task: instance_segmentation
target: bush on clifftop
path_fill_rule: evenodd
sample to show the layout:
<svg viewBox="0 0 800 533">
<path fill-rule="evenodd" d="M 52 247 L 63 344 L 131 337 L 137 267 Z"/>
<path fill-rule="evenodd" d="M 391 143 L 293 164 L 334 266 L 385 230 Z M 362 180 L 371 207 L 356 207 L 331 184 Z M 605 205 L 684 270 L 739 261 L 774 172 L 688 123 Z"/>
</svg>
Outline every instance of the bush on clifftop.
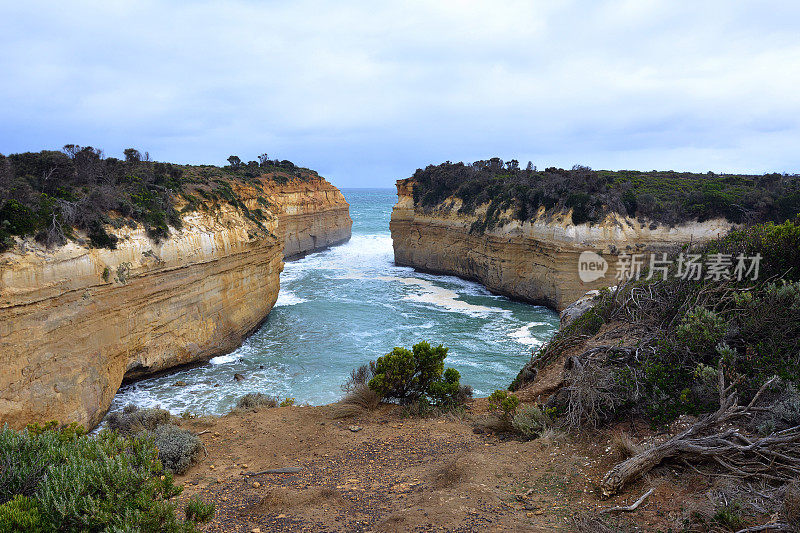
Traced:
<svg viewBox="0 0 800 533">
<path fill-rule="evenodd" d="M 93 247 L 114 249 L 117 240 L 105 227 L 142 224 L 150 238 L 157 241 L 168 237 L 172 228 L 181 228 L 181 216 L 175 207 L 176 203 L 185 203 L 184 211 L 213 208 L 224 203 L 233 205 L 256 223 L 260 223 L 259 210 L 251 212 L 239 198 L 231 183 L 245 184 L 261 190 L 261 177 L 283 184 L 292 179 L 308 180 L 316 176 L 316 172 L 296 166 L 289 161 L 263 159 L 260 163 L 254 161 L 221 167 L 209 165 L 182 165 L 151 161 L 148 153 L 142 154 L 136 149 L 125 149 L 125 159 L 106 158 L 102 150 L 74 145 L 65 145 L 62 151 L 47 151 L 0 155 L 0 253 L 13 246 L 13 236 L 31 236 L 47 246 L 58 246 L 75 237 L 74 229 L 84 232 Z"/>
<path fill-rule="evenodd" d="M 192 509 L 185 522 L 176 517 L 176 505 L 170 501 L 183 489 L 174 485 L 172 475 L 164 471 L 158 459 L 158 451 L 150 437 L 142 436 L 128 438 L 111 431 L 102 431 L 95 437 L 86 436 L 81 427 L 71 426 L 58 429 L 56 422 L 43 426 L 30 426 L 26 430 L 18 432 L 5 427 L 0 432 L 0 532 L 95 531 L 126 531 L 171 532 L 195 531 L 195 522 L 209 520 L 214 514 L 207 507 Z"/>
<path fill-rule="evenodd" d="M 473 225 L 472 231 L 479 233 L 508 221 L 504 217 L 525 221 L 533 217 L 543 207 L 550 216 L 572 210 L 573 223 L 596 223 L 612 212 L 633 217 L 643 217 L 670 225 L 696 219 L 702 221 L 720 216 L 734 222 L 782 221 L 795 215 L 800 209 L 800 178 L 796 175 L 767 174 L 763 175 L 705 174 L 668 171 L 595 171 L 579 164 L 568 170 L 552 167 L 539 172 L 532 165 L 522 170 L 516 161 L 503 162 L 499 157 L 467 164 L 447 162 L 417 170 L 413 176 L 415 205 L 425 208 L 436 206 L 450 196 L 462 200 L 461 213 L 473 213 L 478 206 L 487 205 L 486 214 Z"/>
<path fill-rule="evenodd" d="M 444 369 L 444 362 L 448 349 L 441 345 L 434 347 L 424 341 L 413 346 L 411 351 L 405 348 L 395 347 L 392 352 L 378 358 L 372 367 L 373 376 L 369 381 L 368 386 L 384 399 L 404 404 L 419 402 L 439 407 L 449 407 L 462 404 L 472 393 L 471 388 L 460 385 L 460 374 L 453 368 Z"/>
</svg>

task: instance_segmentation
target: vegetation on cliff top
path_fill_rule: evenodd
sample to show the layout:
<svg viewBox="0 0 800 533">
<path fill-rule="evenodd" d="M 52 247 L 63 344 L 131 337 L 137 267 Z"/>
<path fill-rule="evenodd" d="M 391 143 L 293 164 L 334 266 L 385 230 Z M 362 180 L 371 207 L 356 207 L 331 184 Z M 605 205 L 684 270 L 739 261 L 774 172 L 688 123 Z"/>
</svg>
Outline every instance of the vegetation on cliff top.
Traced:
<svg viewBox="0 0 800 533">
<path fill-rule="evenodd" d="M 85 232 L 92 247 L 116 248 L 116 237 L 107 231 L 107 227 L 142 224 L 150 237 L 157 241 L 168 236 L 171 228 L 181 228 L 181 217 L 175 206 L 182 204 L 184 210 L 208 209 L 225 202 L 242 210 L 246 216 L 258 224 L 266 218 L 261 208 L 250 210 L 240 201 L 233 186 L 237 182 L 261 189 L 261 179 L 268 179 L 278 183 L 285 183 L 292 179 L 309 180 L 317 175 L 314 171 L 297 167 L 290 161 L 270 160 L 265 153 L 257 161 L 243 162 L 236 156 L 230 156 L 228 166 L 182 165 L 152 161 L 147 153 L 143 154 L 134 149 L 125 149 L 125 159 L 106 158 L 101 150 L 67 144 L 62 151 L 30 152 L 0 156 L 0 253 L 13 244 L 12 236 L 34 236 L 36 240 L 49 246 L 58 246 L 75 237 L 75 229 Z M 269 207 L 268 199 L 260 197 L 259 201 L 265 209 Z"/>
<path fill-rule="evenodd" d="M 579 164 L 569 170 L 551 167 L 539 172 L 530 162 L 524 170 L 515 159 L 504 163 L 499 157 L 470 164 L 447 162 L 417 170 L 413 176 L 415 205 L 425 208 L 436 206 L 449 197 L 459 198 L 463 202 L 460 212 L 472 214 L 479 205 L 489 205 L 485 218 L 475 224 L 472 230 L 479 233 L 502 222 L 501 213 L 510 209 L 515 220 L 529 220 L 542 206 L 551 214 L 572 210 L 573 223 L 598 223 L 611 211 L 633 217 L 642 217 L 670 225 L 696 219 L 701 221 L 722 216 L 733 222 L 783 221 L 794 216 L 800 209 L 800 180 L 798 175 L 765 174 L 761 175 L 717 174 L 711 172 L 704 174 L 668 171 L 595 171 Z"/>
<path fill-rule="evenodd" d="M 172 474 L 164 471 L 158 457 L 159 451 L 150 436 L 124 437 L 113 431 L 104 430 L 94 437 L 87 436 L 79 426 L 57 427 L 56 422 L 43 426 L 32 425 L 19 433 L 6 427 L 0 431 L 0 532 L 103 531 L 187 532 L 196 530 L 195 523 L 211 520 L 214 513 L 213 506 L 196 499 L 190 501 L 185 508 L 186 521 L 176 517 L 176 506 L 172 501 L 183 489 L 173 484 Z"/>
<path fill-rule="evenodd" d="M 800 222 L 800 217 L 782 224 L 764 223 L 734 231 L 691 251 L 706 258 L 715 254 L 750 257 L 761 254 L 758 279 L 686 279 L 676 276 L 675 261 L 666 277 L 657 274 L 647 281 L 646 275 L 623 284 L 614 292 L 604 291 L 591 309 L 557 333 L 553 339 L 536 353 L 512 386 L 518 388 L 539 370 L 555 361 L 604 327 L 627 331 L 632 344 L 611 343 L 606 349 L 596 350 L 573 362 L 577 366 L 568 372 L 578 381 L 579 375 L 593 378 L 552 400 L 564 412 L 570 411 L 570 403 L 581 402 L 581 389 L 592 389 L 599 400 L 572 421 L 574 425 L 595 424 L 633 414 L 647 418 L 656 423 L 666 423 L 683 414 L 698 415 L 718 408 L 717 375 L 722 370 L 744 400 L 749 402 L 763 383 L 772 376 L 778 376 L 788 400 L 794 407 L 791 423 L 800 425 L 800 307 Z M 764 417 L 760 425 L 784 424 Z"/>
</svg>

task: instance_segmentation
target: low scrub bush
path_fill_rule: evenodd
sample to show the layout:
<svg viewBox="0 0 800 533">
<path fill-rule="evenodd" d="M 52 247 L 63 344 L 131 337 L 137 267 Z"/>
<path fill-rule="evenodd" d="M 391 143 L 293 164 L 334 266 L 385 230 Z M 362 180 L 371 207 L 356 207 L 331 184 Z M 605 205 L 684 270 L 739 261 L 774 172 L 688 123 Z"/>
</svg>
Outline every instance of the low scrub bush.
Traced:
<svg viewBox="0 0 800 533">
<path fill-rule="evenodd" d="M 699 253 L 701 262 L 711 254 L 762 256 L 758 278 L 735 279 L 685 279 L 676 275 L 676 261 L 666 278 L 639 279 L 624 283 L 613 294 L 605 290 L 596 301 L 594 308 L 557 333 L 532 359 L 515 381 L 514 387 L 531 380 L 542 367 L 558 360 L 565 368 L 565 385 L 547 403 L 558 409 L 559 421 L 570 427 L 593 426 L 625 416 L 644 416 L 656 425 L 665 424 L 683 414 L 697 416 L 719 408 L 718 382 L 722 372 L 726 383 L 733 383 L 741 403 L 748 403 L 763 383 L 778 375 L 782 393 L 765 395 L 759 400 L 761 411 L 751 430 L 766 434 L 800 424 L 800 402 L 795 394 L 800 386 L 800 255 L 800 218 L 777 225 L 769 223 L 732 231 L 724 237 L 680 253 Z M 604 325 L 609 325 L 604 334 L 581 349 L 587 337 L 597 334 Z"/>
<path fill-rule="evenodd" d="M 548 429 L 552 428 L 555 424 L 553 417 L 553 410 L 540 405 L 526 405 L 524 404 L 516 408 L 511 419 L 511 425 L 516 432 L 524 437 L 532 439 L 537 438 L 541 435 Z"/>
<path fill-rule="evenodd" d="M 370 365 L 371 378 L 367 385 L 383 399 L 398 402 L 402 404 L 419 403 L 423 406 L 430 406 L 440 408 L 451 408 L 463 404 L 472 394 L 471 388 L 461 385 L 459 372 L 452 368 L 444 369 L 444 361 L 448 350 L 441 345 L 434 347 L 424 341 L 413 346 L 411 350 L 397 347 Z"/>
<path fill-rule="evenodd" d="M 185 515 L 187 520 L 197 522 L 206 522 L 213 518 L 215 511 L 215 505 L 203 501 L 198 497 L 192 497 L 187 503 L 185 507 Z"/>
<path fill-rule="evenodd" d="M 278 406 L 278 401 L 275 397 L 261 393 L 249 393 L 237 399 L 236 409 L 257 409 L 262 407 L 273 408 Z"/>
<path fill-rule="evenodd" d="M 520 401 L 516 395 L 505 390 L 496 390 L 488 397 L 488 401 L 490 409 L 498 413 L 501 419 L 506 422 L 510 422 L 515 413 Z"/>
<path fill-rule="evenodd" d="M 109 414 L 106 419 L 109 428 L 116 431 L 125 436 L 129 436 L 137 434 L 143 431 L 152 431 L 161 425 L 167 424 L 171 421 L 171 416 L 169 412 L 158 407 L 154 408 L 148 408 L 142 409 L 132 404 L 124 407 L 121 412 L 114 412 Z"/>
<path fill-rule="evenodd" d="M 35 426 L 20 432 L 4 427 L 0 434 L 0 532 L 88 531 L 135 531 L 168 532 L 193 531 L 195 522 L 211 519 L 214 512 L 187 516 L 187 521 L 178 520 L 172 500 L 183 488 L 174 485 L 172 475 L 164 470 L 158 458 L 158 451 L 151 437 L 143 432 L 140 436 L 124 437 L 116 432 L 105 430 L 92 438 L 73 426 L 59 429 L 55 423 L 44 426 Z"/>
<path fill-rule="evenodd" d="M 158 456 L 166 470 L 178 474 L 182 474 L 194 463 L 202 448 L 202 443 L 199 438 L 188 430 L 182 429 L 171 423 L 172 417 L 168 411 L 157 407 L 141 409 L 133 405 L 127 405 L 122 411 L 109 414 L 106 420 L 109 428 L 116 431 L 125 436 L 147 435 L 153 439 L 158 450 Z"/>
<path fill-rule="evenodd" d="M 196 460 L 203 447 L 201 439 L 189 431 L 170 424 L 165 424 L 157 427 L 151 433 L 153 439 L 158 452 L 158 457 L 166 470 L 178 474 L 183 474 Z"/>
</svg>

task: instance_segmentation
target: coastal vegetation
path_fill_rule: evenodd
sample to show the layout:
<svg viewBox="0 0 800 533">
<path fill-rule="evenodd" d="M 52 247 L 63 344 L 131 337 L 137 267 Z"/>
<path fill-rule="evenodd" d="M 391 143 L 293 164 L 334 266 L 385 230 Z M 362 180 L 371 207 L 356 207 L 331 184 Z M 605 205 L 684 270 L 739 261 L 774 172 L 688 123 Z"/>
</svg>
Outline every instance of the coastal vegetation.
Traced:
<svg viewBox="0 0 800 533">
<path fill-rule="evenodd" d="M 126 148 L 124 159 L 105 157 L 102 150 L 74 145 L 65 145 L 62 151 L 47 151 L 0 155 L 0 253 L 13 245 L 13 236 L 30 236 L 46 246 L 58 246 L 71 239 L 83 239 L 92 247 L 115 249 L 117 238 L 109 229 L 141 224 L 155 242 L 168 237 L 171 228 L 181 228 L 181 212 L 203 209 L 213 209 L 222 204 L 232 205 L 258 224 L 266 218 L 261 208 L 269 208 L 269 201 L 260 196 L 261 207 L 251 210 L 246 207 L 236 192 L 239 186 L 248 185 L 260 190 L 263 186 L 262 179 L 282 184 L 294 179 L 307 180 L 317 175 L 314 171 L 298 167 L 288 160 L 271 160 L 265 153 L 256 160 L 244 163 L 236 155 L 229 158 L 230 165 L 220 167 L 211 165 L 185 165 L 153 161 L 148 153 Z"/>
<path fill-rule="evenodd" d="M 214 507 L 195 498 L 185 506 L 185 521 L 177 516 L 174 500 L 183 490 L 173 483 L 172 473 L 164 468 L 159 458 L 160 450 L 150 435 L 142 434 L 126 437 L 115 431 L 103 430 L 96 436 L 88 436 L 79 425 L 60 427 L 54 422 L 43 426 L 33 425 L 19 432 L 6 427 L 0 430 L 0 532 L 105 531 L 187 532 L 196 530 L 196 524 L 210 520 L 214 514 Z"/>
<path fill-rule="evenodd" d="M 575 432 L 612 425 L 625 420 L 644 419 L 656 428 L 665 428 L 680 417 L 690 421 L 683 431 L 671 431 L 667 439 L 655 445 L 630 451 L 630 456 L 607 473 L 600 486 L 604 495 L 614 494 L 661 463 L 690 465 L 695 471 L 732 478 L 748 484 L 760 484 L 762 493 L 772 494 L 776 502 L 797 492 L 792 484 L 800 473 L 800 216 L 790 222 L 749 225 L 695 248 L 684 247 L 679 253 L 692 253 L 704 258 L 715 256 L 760 256 L 759 276 L 688 279 L 677 274 L 675 261 L 667 275 L 632 279 L 611 290 L 604 290 L 595 298 L 594 306 L 558 332 L 549 343 L 536 352 L 510 388 L 517 391 L 536 390 L 538 375 L 563 372 L 563 382 L 542 406 L 557 425 Z M 776 507 L 786 531 L 797 525 L 797 512 L 790 516 Z M 755 497 L 744 484 L 740 496 L 743 501 Z"/>
<path fill-rule="evenodd" d="M 374 408 L 382 402 L 395 403 L 411 407 L 410 411 L 422 414 L 452 410 L 461 406 L 472 396 L 472 388 L 468 385 L 462 385 L 460 381 L 460 373 L 453 368 L 445 368 L 443 363 L 449 349 L 441 345 L 433 346 L 425 341 L 413 345 L 411 350 L 396 346 L 391 352 L 352 371 L 349 380 L 341 387 L 346 394 L 337 406 L 337 413 L 343 417 Z"/>
<path fill-rule="evenodd" d="M 653 171 L 647 172 L 623 170 L 619 171 L 595 170 L 578 164 L 570 169 L 551 167 L 540 171 L 530 163 L 523 169 L 516 160 L 505 162 L 498 157 L 469 164 L 447 162 L 417 170 L 410 179 L 414 185 L 414 204 L 422 208 L 433 208 L 451 197 L 461 200 L 460 213 L 474 214 L 479 206 L 486 206 L 486 211 L 470 230 L 476 234 L 511 220 L 529 220 L 543 207 L 550 216 L 571 211 L 574 224 L 601 222 L 609 213 L 642 218 L 670 225 L 695 220 L 702 221 L 721 216 L 735 223 L 780 222 L 800 212 L 800 179 L 798 175 L 773 174 L 755 175 Z"/>
</svg>

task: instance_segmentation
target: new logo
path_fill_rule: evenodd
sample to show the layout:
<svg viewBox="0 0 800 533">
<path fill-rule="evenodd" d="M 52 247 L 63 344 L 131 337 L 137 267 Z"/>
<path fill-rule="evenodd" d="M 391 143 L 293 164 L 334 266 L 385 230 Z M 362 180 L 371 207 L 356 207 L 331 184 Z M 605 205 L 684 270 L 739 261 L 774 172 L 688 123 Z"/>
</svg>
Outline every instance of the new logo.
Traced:
<svg viewBox="0 0 800 533">
<path fill-rule="evenodd" d="M 591 282 L 603 277 L 608 269 L 608 263 L 602 256 L 592 251 L 583 251 L 578 258 L 578 270 L 579 278 L 584 282 Z"/>
</svg>

